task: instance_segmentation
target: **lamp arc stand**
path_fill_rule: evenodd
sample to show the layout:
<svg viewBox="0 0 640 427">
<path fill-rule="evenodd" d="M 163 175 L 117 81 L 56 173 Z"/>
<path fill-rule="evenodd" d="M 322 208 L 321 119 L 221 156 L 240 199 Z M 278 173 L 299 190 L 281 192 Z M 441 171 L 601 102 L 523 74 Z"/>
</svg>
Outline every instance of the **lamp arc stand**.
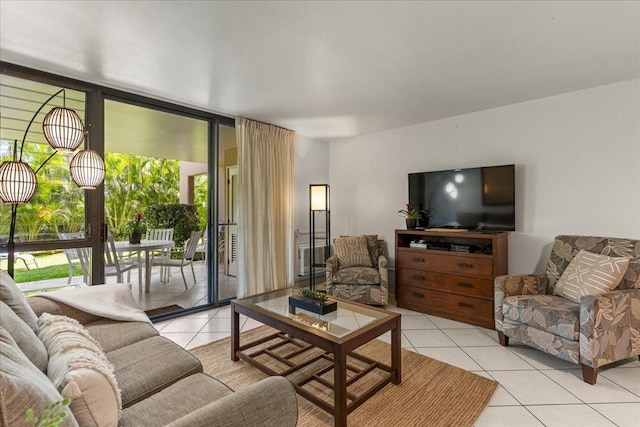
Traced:
<svg viewBox="0 0 640 427">
<path fill-rule="evenodd" d="M 15 256 L 15 234 L 17 213 L 19 203 L 14 201 L 11 205 L 11 217 L 9 239 L 7 246 L 8 253 L 7 260 L 8 262 L 7 271 L 10 276 L 14 278 Z M 62 88 L 49 97 L 38 109 L 34 114 L 26 128 L 20 147 L 19 155 L 18 157 L 17 140 L 14 140 L 13 162 L 22 162 L 23 151 L 26 138 L 31 126 L 42 109 L 53 99 L 61 93 L 63 94 L 63 108 L 66 109 L 66 95 L 65 88 Z M 54 157 L 59 150 L 54 146 L 45 133 L 45 138 L 54 151 L 33 173 L 34 177 L 50 159 Z M 80 142 L 86 137 L 88 131 L 84 130 L 84 126 L 82 123 L 82 134 L 84 135 Z M 37 190 L 37 179 L 33 193 Z M 70 110 L 74 115 L 76 111 Z"/>
</svg>

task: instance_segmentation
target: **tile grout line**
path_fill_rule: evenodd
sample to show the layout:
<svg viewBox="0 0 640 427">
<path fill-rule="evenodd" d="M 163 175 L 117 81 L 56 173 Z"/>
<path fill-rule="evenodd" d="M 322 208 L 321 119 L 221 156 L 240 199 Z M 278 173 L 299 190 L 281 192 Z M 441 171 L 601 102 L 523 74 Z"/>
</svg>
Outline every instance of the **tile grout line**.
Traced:
<svg viewBox="0 0 640 427">
<path fill-rule="evenodd" d="M 197 338 L 197 337 L 207 325 L 208 323 L 212 321 L 215 316 L 216 315 L 213 316 L 208 318 L 207 322 L 198 330 L 192 338 L 185 346 L 185 350 L 193 340 Z M 241 332 L 248 318 L 245 318 L 244 320 L 240 326 L 240 330 Z M 226 318 L 222 318 L 222 317 L 219 319 L 228 319 Z M 231 322 L 230 318 L 228 322 Z"/>
<path fill-rule="evenodd" d="M 594 404 L 587 404 L 587 406 L 588 406 L 597 413 L 617 427 L 620 427 L 619 424 L 615 423 L 613 420 L 609 419 L 606 415 L 602 413 L 592 406 Z"/>
</svg>

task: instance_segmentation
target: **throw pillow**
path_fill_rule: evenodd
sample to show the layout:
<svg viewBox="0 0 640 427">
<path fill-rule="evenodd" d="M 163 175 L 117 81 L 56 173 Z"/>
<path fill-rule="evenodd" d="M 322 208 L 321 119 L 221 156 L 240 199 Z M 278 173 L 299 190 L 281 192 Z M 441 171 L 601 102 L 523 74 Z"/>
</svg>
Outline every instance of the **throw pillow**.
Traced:
<svg viewBox="0 0 640 427">
<path fill-rule="evenodd" d="M 605 255 L 589 252 L 584 250 L 580 250 L 567 267 L 559 279 L 555 288 L 555 294 L 571 300 L 575 302 L 579 302 L 581 297 L 587 295 L 598 295 L 615 289 L 622 279 L 628 267 L 630 258 L 626 257 L 610 257 Z"/>
<path fill-rule="evenodd" d="M 365 236 L 353 236 L 341 237 L 335 240 L 335 252 L 338 259 L 339 268 L 345 268 L 358 266 L 371 267 L 372 265 L 367 245 L 367 240 Z"/>
<path fill-rule="evenodd" d="M 6 304 L 31 328 L 35 331 L 36 329 L 37 317 L 27 302 L 26 299 L 16 284 L 12 277 L 0 269 L 0 301 L 2 301 Z"/>
<path fill-rule="evenodd" d="M 40 371 L 46 372 L 48 360 L 47 350 L 35 333 L 26 323 L 16 315 L 11 308 L 7 306 L 4 302 L 0 301 L 0 324 L 5 328 L 15 341 L 19 348 Z"/>
<path fill-rule="evenodd" d="M 47 348 L 49 355 L 47 375 L 63 396 L 71 399 L 70 407 L 81 426 L 112 426 L 117 427 L 122 407 L 121 396 L 112 367 L 100 345 L 79 322 L 71 318 L 44 313 L 38 320 L 38 335 Z"/>
<path fill-rule="evenodd" d="M 43 407 L 61 401 L 63 398 L 44 373 L 37 369 L 23 353 L 7 330 L 0 326 L 0 391 L 0 424 L 8 426 L 20 426 L 25 425 L 25 417 L 28 409 L 32 409 L 38 415 Z M 71 411 L 66 409 L 67 415 L 58 426 L 78 426 Z"/>
</svg>

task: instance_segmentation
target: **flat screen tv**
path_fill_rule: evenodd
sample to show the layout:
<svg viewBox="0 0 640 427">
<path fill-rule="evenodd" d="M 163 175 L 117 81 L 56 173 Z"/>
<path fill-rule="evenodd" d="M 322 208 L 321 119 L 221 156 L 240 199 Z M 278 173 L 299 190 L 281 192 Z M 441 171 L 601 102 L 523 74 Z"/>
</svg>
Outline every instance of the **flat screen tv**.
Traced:
<svg viewBox="0 0 640 427">
<path fill-rule="evenodd" d="M 515 231 L 515 165 L 496 166 L 414 173 L 408 174 L 409 188 L 409 203 L 415 208 L 429 210 L 431 218 L 421 218 L 418 222 L 417 227 L 442 228 L 495 231 Z"/>
</svg>

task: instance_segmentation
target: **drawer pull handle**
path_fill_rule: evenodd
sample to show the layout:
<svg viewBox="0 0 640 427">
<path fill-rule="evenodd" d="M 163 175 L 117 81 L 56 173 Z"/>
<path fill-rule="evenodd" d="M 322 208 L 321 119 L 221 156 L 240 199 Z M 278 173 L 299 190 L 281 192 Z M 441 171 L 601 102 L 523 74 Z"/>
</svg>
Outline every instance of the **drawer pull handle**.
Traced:
<svg viewBox="0 0 640 427">
<path fill-rule="evenodd" d="M 465 263 L 460 262 L 460 263 L 456 264 L 460 267 L 463 268 L 468 268 L 466 269 L 473 268 L 473 264 Z"/>
<path fill-rule="evenodd" d="M 463 307 L 469 308 L 473 308 L 473 305 L 468 303 L 460 302 L 458 302 L 457 305 Z"/>
<path fill-rule="evenodd" d="M 425 298 L 425 295 L 417 292 L 412 292 L 412 296 L 418 298 Z"/>
<path fill-rule="evenodd" d="M 413 262 L 421 262 L 421 263 L 425 262 L 425 259 L 424 258 L 414 257 L 410 260 Z"/>
<path fill-rule="evenodd" d="M 424 276 L 414 275 L 413 274 L 412 279 L 417 280 L 424 280 L 425 278 Z"/>
<path fill-rule="evenodd" d="M 460 287 L 467 288 L 473 288 L 473 284 L 472 283 L 464 282 L 459 282 L 456 284 Z"/>
</svg>

